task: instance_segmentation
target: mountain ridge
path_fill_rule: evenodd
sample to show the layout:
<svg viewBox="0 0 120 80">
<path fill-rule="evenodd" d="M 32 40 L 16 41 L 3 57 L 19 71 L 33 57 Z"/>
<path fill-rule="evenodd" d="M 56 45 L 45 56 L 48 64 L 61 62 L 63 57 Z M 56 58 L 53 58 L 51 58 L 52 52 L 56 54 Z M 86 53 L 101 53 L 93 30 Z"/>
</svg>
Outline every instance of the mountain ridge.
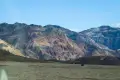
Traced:
<svg viewBox="0 0 120 80">
<path fill-rule="evenodd" d="M 118 43 L 111 42 L 112 45 L 112 43 L 116 46 L 111 47 L 109 45 L 103 44 L 105 43 L 109 44 L 109 41 L 105 42 L 106 40 L 107 39 L 103 37 L 111 38 L 111 36 L 115 37 L 115 38 L 119 37 L 119 34 L 116 33 L 118 33 L 120 29 L 118 28 L 113 28 L 109 26 L 101 26 L 97 28 L 93 28 L 79 32 L 72 31 L 68 29 L 61 27 L 57 25 L 48 25 L 44 26 L 32 24 L 28 25 L 24 23 L 17 23 L 11 24 L 5 23 L 1 23 L 0 26 L 0 39 L 1 39 L 15 47 L 16 49 L 20 50 L 23 55 L 30 58 L 39 59 L 44 59 L 46 60 L 53 59 L 66 61 L 67 60 L 71 60 L 78 59 L 85 56 L 115 56 L 119 57 L 120 56 L 119 52 L 120 46 L 114 44 L 118 44 L 120 42 L 119 39 L 115 42 L 119 42 Z M 95 38 L 93 37 L 97 37 L 97 39 Z M 98 39 L 99 38 L 101 39 Z M 116 50 L 117 49 L 119 50 Z"/>
</svg>

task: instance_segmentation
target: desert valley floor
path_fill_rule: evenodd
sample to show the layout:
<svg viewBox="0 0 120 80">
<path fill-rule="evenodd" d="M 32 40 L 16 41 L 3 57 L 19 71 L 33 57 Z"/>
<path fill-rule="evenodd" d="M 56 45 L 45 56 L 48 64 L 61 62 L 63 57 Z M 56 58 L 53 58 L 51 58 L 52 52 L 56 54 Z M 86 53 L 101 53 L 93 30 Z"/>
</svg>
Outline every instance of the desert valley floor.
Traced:
<svg viewBox="0 0 120 80">
<path fill-rule="evenodd" d="M 120 66 L 111 66 L 95 65 L 86 65 L 82 67 L 80 64 L 69 64 L 53 63 L 36 63 L 20 62 L 0 62 L 0 70 L 4 69 L 7 73 L 8 76 L 8 80 L 120 80 Z"/>
</svg>

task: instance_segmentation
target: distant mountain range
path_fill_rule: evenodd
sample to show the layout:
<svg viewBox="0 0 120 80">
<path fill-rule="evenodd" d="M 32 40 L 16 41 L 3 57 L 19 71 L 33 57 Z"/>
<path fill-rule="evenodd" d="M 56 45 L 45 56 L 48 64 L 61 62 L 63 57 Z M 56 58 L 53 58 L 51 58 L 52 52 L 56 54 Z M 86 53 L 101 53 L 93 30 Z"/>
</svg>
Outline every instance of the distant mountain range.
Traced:
<svg viewBox="0 0 120 80">
<path fill-rule="evenodd" d="M 17 23 L 11 24 L 5 23 L 1 23 L 0 26 L 0 49 L 2 49 L 11 52 L 12 54 L 21 56 L 29 58 L 44 60 L 48 60 L 52 59 L 59 60 L 63 61 L 72 60 L 78 59 L 82 57 L 101 56 L 105 56 L 103 57 L 109 56 L 116 57 L 120 57 L 120 28 L 116 28 L 109 26 L 101 26 L 97 28 L 93 28 L 79 32 L 75 32 L 68 29 L 66 29 L 57 25 L 48 25 L 44 26 L 31 24 L 32 25 L 28 25 L 23 23 Z"/>
</svg>

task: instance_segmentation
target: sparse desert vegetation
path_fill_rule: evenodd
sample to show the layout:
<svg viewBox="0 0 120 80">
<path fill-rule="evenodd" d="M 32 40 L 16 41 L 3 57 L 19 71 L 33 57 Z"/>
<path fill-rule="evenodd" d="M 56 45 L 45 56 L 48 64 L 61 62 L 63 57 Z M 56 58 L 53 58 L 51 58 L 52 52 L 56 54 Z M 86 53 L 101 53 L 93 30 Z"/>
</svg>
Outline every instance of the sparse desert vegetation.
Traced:
<svg viewBox="0 0 120 80">
<path fill-rule="evenodd" d="M 0 62 L 0 65 L 4 65 L 2 66 L 0 66 L 0 69 L 4 69 L 7 73 L 8 75 L 8 79 L 11 80 L 120 80 L 120 66 L 109 66 L 105 65 L 107 66 L 99 65 L 86 65 L 82 67 L 80 64 L 70 64 L 54 63 L 40 63 L 36 62 L 32 63 L 28 62 Z"/>
</svg>

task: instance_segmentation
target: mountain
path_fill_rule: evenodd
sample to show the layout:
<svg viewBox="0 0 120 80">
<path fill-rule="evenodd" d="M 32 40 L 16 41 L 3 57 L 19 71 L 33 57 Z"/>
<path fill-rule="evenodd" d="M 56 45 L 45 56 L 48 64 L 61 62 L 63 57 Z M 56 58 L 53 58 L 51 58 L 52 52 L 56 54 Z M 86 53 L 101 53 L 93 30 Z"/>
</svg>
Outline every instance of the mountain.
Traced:
<svg viewBox="0 0 120 80">
<path fill-rule="evenodd" d="M 119 31 L 119 28 L 114 28 L 107 26 L 102 26 L 98 28 L 94 28 L 83 31 L 79 33 L 66 29 L 57 25 L 48 25 L 44 26 L 32 24 L 28 25 L 24 23 L 17 23 L 11 24 L 5 23 L 1 23 L 0 26 L 0 38 L 3 42 L 4 41 L 14 47 L 14 49 L 20 52 L 24 56 L 30 58 L 44 60 L 48 60 L 52 59 L 65 61 L 67 60 L 71 60 L 78 59 L 85 56 L 119 56 L 119 44 L 119 39 L 118 39 L 119 35 L 117 31 Z M 114 36 L 113 42 L 113 44 L 109 41 L 110 40 L 111 40 L 111 36 Z M 106 37 L 109 38 L 109 40 L 106 42 Z M 118 40 L 116 40 L 117 43 L 114 42 L 114 38 L 115 40 L 117 38 Z M 9 49 L 9 51 L 11 50 L 13 49 Z M 110 28 L 110 30 L 107 29 Z M 115 32 L 116 30 L 116 34 Z M 116 50 L 117 48 L 118 50 Z M 16 52 L 15 54 L 17 54 Z M 99 38 L 96 38 L 97 37 Z"/>
<path fill-rule="evenodd" d="M 51 59 L 64 60 L 75 59 L 80 57 L 84 55 L 84 53 L 77 45 L 72 39 L 68 38 L 67 36 L 69 33 L 69 37 L 73 38 L 72 37 L 72 36 L 74 32 L 71 31 L 55 25 L 49 25 L 43 26 L 43 27 L 39 25 L 35 25 L 33 24 L 29 25 L 21 23 L 17 23 L 13 24 L 2 23 L 1 25 L 0 23 L 0 38 L 5 41 L 12 45 L 13 46 L 17 49 L 21 51 L 25 56 L 36 59 Z M 74 36 L 73 37 L 74 39 Z"/>
<path fill-rule="evenodd" d="M 104 25 L 102 26 L 101 26 L 97 28 L 92 28 L 81 32 L 79 32 L 88 36 L 97 43 L 102 45 L 106 47 L 107 49 L 112 50 L 119 56 L 120 54 L 119 55 L 120 44 L 119 46 L 120 42 L 120 28 L 115 28 L 110 26 Z"/>
</svg>

